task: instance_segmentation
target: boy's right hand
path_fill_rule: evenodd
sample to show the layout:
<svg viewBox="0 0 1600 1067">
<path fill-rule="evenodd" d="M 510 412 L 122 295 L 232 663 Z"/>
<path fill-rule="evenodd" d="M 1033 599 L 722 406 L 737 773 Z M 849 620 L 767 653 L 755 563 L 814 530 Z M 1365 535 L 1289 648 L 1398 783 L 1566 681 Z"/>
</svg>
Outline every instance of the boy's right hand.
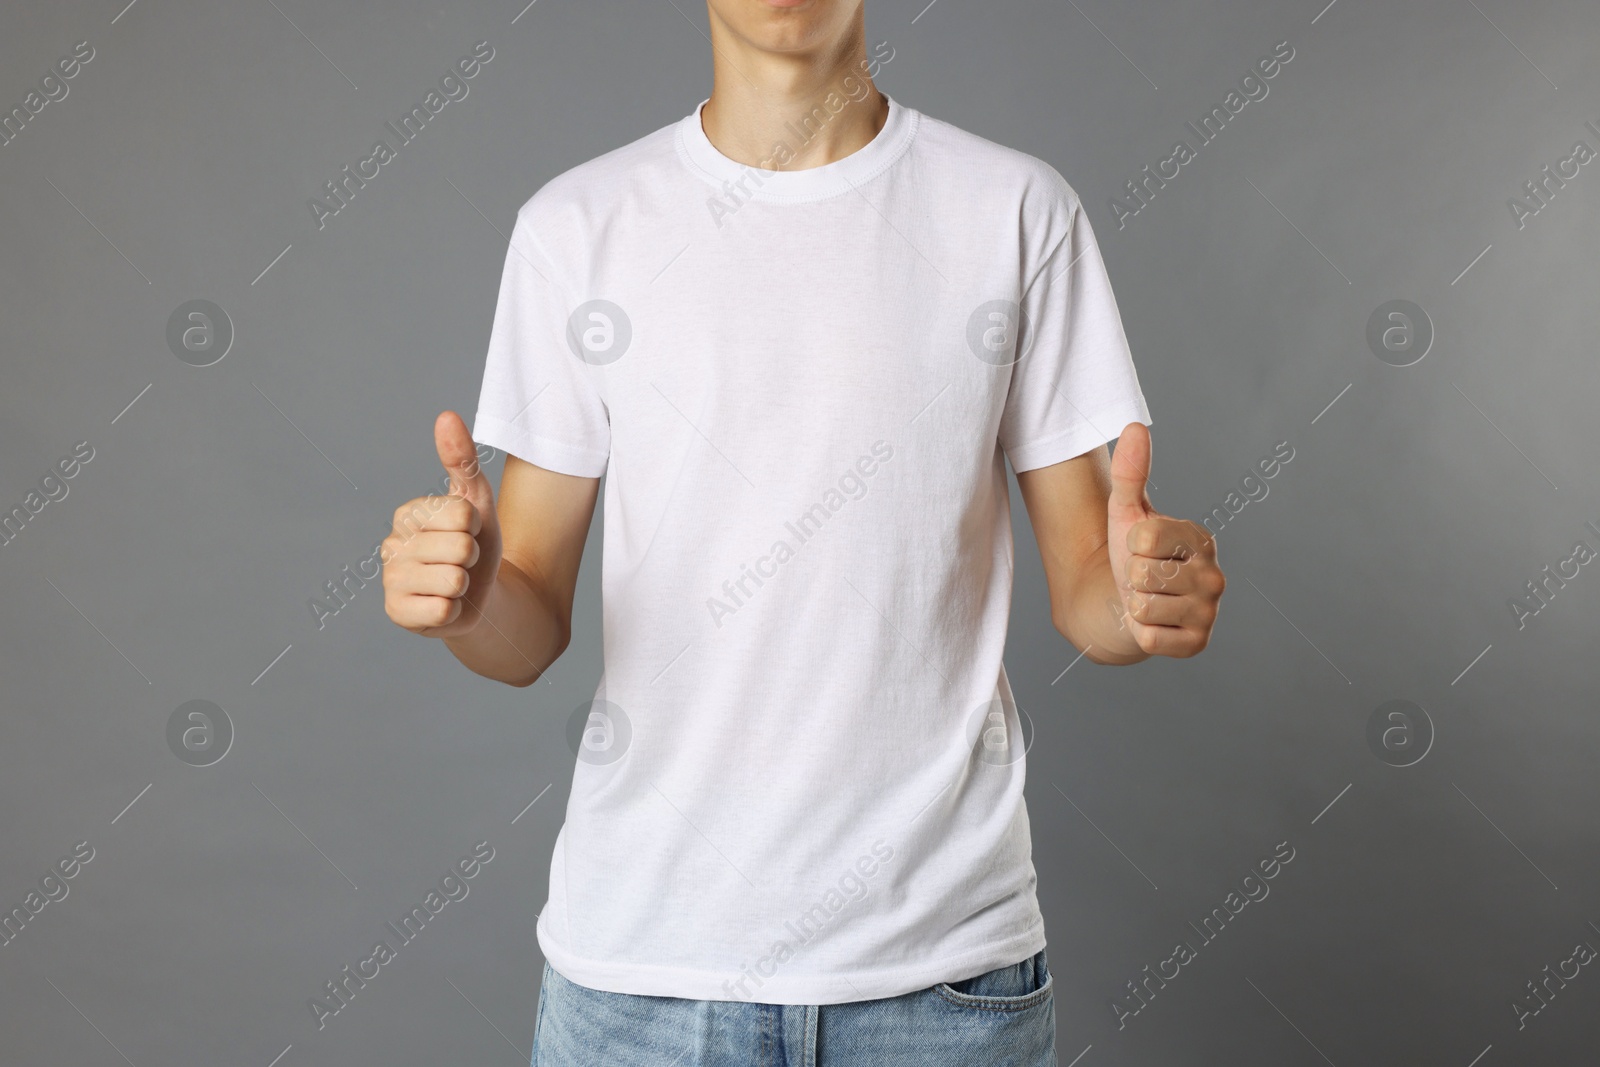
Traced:
<svg viewBox="0 0 1600 1067">
<path fill-rule="evenodd" d="M 449 495 L 414 498 L 395 512 L 392 533 L 382 542 L 384 605 L 388 617 L 402 628 L 421 635 L 442 638 L 462 636 L 472 631 L 481 619 L 485 601 L 497 579 L 502 544 L 492 485 L 480 467 L 471 433 L 460 416 L 447 410 L 436 419 L 435 436 L 439 458 L 450 477 Z"/>
</svg>

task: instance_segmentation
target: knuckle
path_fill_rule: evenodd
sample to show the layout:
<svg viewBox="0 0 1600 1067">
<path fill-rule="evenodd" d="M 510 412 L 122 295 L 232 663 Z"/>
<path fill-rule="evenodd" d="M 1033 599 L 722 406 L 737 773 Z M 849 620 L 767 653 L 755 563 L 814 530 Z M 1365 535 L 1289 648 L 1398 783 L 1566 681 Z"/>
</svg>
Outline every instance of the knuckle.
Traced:
<svg viewBox="0 0 1600 1067">
<path fill-rule="evenodd" d="M 400 505 L 395 511 L 393 517 L 393 526 L 396 531 L 403 530 L 408 523 L 413 523 L 417 520 L 419 513 L 425 513 L 421 507 L 422 498 L 414 498 Z"/>
<path fill-rule="evenodd" d="M 438 558 L 437 562 L 456 565 L 462 565 L 466 560 L 468 552 L 466 535 L 458 532 L 441 532 L 438 541 Z"/>
</svg>

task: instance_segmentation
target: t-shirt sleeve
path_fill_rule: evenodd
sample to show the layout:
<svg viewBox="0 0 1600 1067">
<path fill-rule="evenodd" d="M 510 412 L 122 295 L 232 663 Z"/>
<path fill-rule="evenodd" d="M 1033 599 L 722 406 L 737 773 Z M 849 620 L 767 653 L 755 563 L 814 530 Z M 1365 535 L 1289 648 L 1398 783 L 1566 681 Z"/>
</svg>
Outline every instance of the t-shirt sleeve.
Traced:
<svg viewBox="0 0 1600 1067">
<path fill-rule="evenodd" d="M 611 433 L 607 410 L 594 378 L 595 369 L 572 351 L 567 340 L 569 313 L 575 308 L 556 266 L 521 214 L 508 246 L 472 434 L 474 439 L 549 470 L 574 476 L 599 477 L 606 471 Z"/>
<path fill-rule="evenodd" d="M 1023 354 L 1014 367 L 999 430 L 999 440 L 1016 473 L 1072 459 L 1119 436 L 1129 422 L 1151 423 L 1113 292 L 1089 220 L 1075 195 L 1071 194 L 1059 207 L 1067 213 L 1067 229 L 1025 290 L 1021 305 Z"/>
</svg>

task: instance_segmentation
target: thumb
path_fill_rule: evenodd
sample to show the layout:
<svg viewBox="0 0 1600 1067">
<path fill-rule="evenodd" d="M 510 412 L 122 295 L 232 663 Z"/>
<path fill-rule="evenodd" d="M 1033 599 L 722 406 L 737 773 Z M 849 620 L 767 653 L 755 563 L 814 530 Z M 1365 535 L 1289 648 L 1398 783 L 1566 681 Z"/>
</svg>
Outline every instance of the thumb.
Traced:
<svg viewBox="0 0 1600 1067">
<path fill-rule="evenodd" d="M 1145 491 L 1151 464 L 1152 444 L 1148 428 L 1141 422 L 1132 422 L 1126 426 L 1118 440 L 1111 461 L 1111 489 L 1108 508 L 1147 512 L 1152 510 Z"/>
<path fill-rule="evenodd" d="M 463 419 L 454 411 L 444 411 L 435 422 L 435 439 L 438 456 L 450 478 L 450 494 L 465 498 L 482 510 L 493 502 L 493 491 L 487 475 L 483 472 L 471 434 Z"/>
</svg>

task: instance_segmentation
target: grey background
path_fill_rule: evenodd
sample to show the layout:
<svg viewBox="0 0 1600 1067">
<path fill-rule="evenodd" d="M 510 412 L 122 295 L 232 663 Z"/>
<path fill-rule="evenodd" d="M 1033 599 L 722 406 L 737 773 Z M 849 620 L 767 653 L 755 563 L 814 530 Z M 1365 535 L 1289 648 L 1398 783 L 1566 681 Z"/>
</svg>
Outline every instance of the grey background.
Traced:
<svg viewBox="0 0 1600 1067">
<path fill-rule="evenodd" d="M 1590 966 L 1519 1032 L 1511 1002 L 1581 939 L 1600 946 L 1595 650 L 1600 575 L 1587 568 L 1520 631 L 1507 603 L 1600 520 L 1593 409 L 1598 165 L 1590 165 L 1519 231 L 1505 202 L 1600 123 L 1600 12 L 1575 0 L 1178 4 L 871 0 L 868 38 L 895 48 L 879 84 L 916 108 L 1052 162 L 1081 194 L 1102 244 L 1154 417 L 1156 506 L 1199 519 L 1281 440 L 1296 456 L 1218 538 L 1231 583 L 1212 648 L 1196 659 L 1110 669 L 1079 661 L 1050 626 L 1037 554 L 1019 503 L 1010 673 L 1036 729 L 1028 786 L 1064 1064 L 1574 1064 L 1593 1060 L 1600 981 Z M 307 602 L 382 538 L 395 505 L 436 486 L 432 417 L 473 408 L 508 233 L 517 207 L 556 173 L 678 119 L 710 90 L 704 10 L 690 0 L 448 4 L 71 2 L 0 11 L 0 105 L 9 110 L 80 39 L 97 55 L 1 154 L 0 510 L 9 509 L 81 439 L 96 456 L 0 555 L 0 799 L 4 813 L 0 903 L 8 911 L 80 839 L 96 856 L 0 955 L 0 1060 L 7 1064 L 397 1064 L 526 1062 L 542 963 L 533 932 L 573 762 L 563 727 L 599 675 L 597 521 L 582 576 L 573 647 L 536 688 L 514 691 L 468 674 L 442 648 L 389 625 L 375 582 L 319 631 Z M 497 851 L 472 886 L 320 1033 L 305 1003 L 483 838 Z M 496 50 L 481 74 L 321 232 L 305 204 L 482 39 Z M 1283 39 L 1297 55 L 1197 159 L 1119 231 L 1108 202 Z M 1283 840 L 1297 857 L 1151 1004 L 1119 1030 L 1110 1003 Z M 166 348 L 168 314 L 197 297 L 221 304 L 238 332 L 225 360 L 195 369 Z M 1420 303 L 1437 330 L 1426 359 L 1397 369 L 1366 348 L 1367 316 L 1391 298 Z M 1438 733 L 1424 760 L 1397 769 L 1367 747 L 1367 718 L 1392 698 L 1420 703 Z M 219 703 L 237 732 L 226 758 L 197 769 L 167 749 L 167 718 L 193 698 Z"/>
</svg>

